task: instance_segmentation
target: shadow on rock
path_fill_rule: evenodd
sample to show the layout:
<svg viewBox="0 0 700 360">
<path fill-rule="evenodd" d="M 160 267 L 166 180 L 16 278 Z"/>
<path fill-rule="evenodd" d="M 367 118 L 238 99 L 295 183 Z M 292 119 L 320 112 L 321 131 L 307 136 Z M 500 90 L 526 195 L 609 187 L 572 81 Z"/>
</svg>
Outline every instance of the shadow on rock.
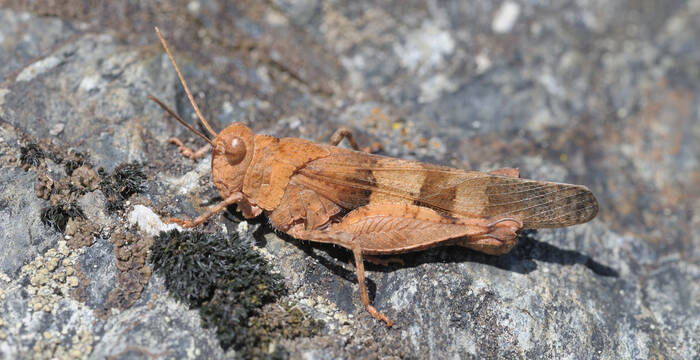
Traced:
<svg viewBox="0 0 700 360">
<path fill-rule="evenodd" d="M 575 250 L 566 250 L 545 242 L 536 239 L 537 231 L 528 229 L 519 234 L 518 243 L 511 252 L 498 256 L 488 255 L 457 246 L 445 246 L 423 251 L 387 256 L 398 258 L 404 261 L 406 265 L 391 265 L 403 267 L 413 267 L 426 263 L 437 262 L 450 263 L 475 262 L 494 266 L 498 268 L 523 274 L 527 274 L 537 269 L 535 260 L 569 266 L 579 264 L 585 266 L 597 275 L 609 277 L 619 277 L 618 271 L 608 266 L 598 262 L 589 256 Z M 280 237 L 287 241 L 291 241 L 308 254 L 313 247 L 324 251 L 336 259 L 347 262 L 352 258 L 352 254 L 347 250 L 338 246 L 310 242 L 300 241 L 285 234 L 277 232 Z M 269 231 L 274 231 L 266 221 L 260 221 L 261 227 L 258 231 L 260 238 Z M 368 263 L 367 268 L 373 271 L 391 271 L 391 266 L 387 267 Z"/>
<path fill-rule="evenodd" d="M 537 269 L 537 261 L 560 264 L 566 266 L 583 265 L 599 276 L 612 277 L 619 277 L 618 271 L 596 261 L 591 257 L 574 250 L 565 250 L 551 244 L 537 240 L 537 230 L 525 230 L 519 235 L 518 244 L 510 253 L 499 256 L 494 256 L 480 253 L 462 247 L 452 246 L 445 246 L 423 251 L 390 256 L 404 261 L 405 265 L 395 264 L 388 266 L 375 265 L 371 263 L 366 263 L 366 269 L 371 271 L 390 272 L 399 268 L 416 267 L 426 263 L 452 263 L 475 262 L 522 274 L 529 274 Z M 264 235 L 274 231 L 282 239 L 294 245 L 336 275 L 352 283 L 358 282 L 354 268 L 348 269 L 342 266 L 341 262 L 352 263 L 352 253 L 348 250 L 339 246 L 299 240 L 288 235 L 275 230 L 264 216 L 253 219 L 247 219 L 257 246 L 264 247 L 267 243 Z M 371 301 L 375 298 L 377 285 L 370 277 L 366 277 L 367 286 Z M 240 219 L 240 215 L 229 209 L 226 216 L 227 222 L 235 226 Z M 316 251 L 321 249 L 322 253 Z"/>
<path fill-rule="evenodd" d="M 537 269 L 537 265 L 534 260 L 568 266 L 580 264 L 585 266 L 597 275 L 609 277 L 619 277 L 619 272 L 610 267 L 596 261 L 591 257 L 574 250 L 565 250 L 548 243 L 536 240 L 537 230 L 527 230 L 519 235 L 518 244 L 510 253 L 500 256 L 491 256 L 485 255 L 481 256 L 473 251 L 468 254 L 464 254 L 466 258 L 474 257 L 473 261 L 495 266 L 499 268 L 524 274 L 527 274 Z M 473 259 L 465 259 L 468 261 Z"/>
<path fill-rule="evenodd" d="M 452 263 L 473 262 L 494 266 L 501 269 L 524 274 L 529 274 L 537 269 L 537 264 L 534 260 L 568 266 L 580 264 L 585 266 L 598 276 L 619 277 L 618 271 L 596 261 L 591 257 L 574 250 L 565 250 L 548 243 L 536 240 L 537 230 L 525 230 L 519 235 L 518 243 L 511 252 L 498 256 L 484 254 L 461 247 L 449 246 L 432 249 L 427 251 L 407 254 L 401 257 L 406 263 L 405 267 L 413 267 L 432 262 Z M 369 266 L 372 271 L 383 271 L 381 267 Z"/>
</svg>

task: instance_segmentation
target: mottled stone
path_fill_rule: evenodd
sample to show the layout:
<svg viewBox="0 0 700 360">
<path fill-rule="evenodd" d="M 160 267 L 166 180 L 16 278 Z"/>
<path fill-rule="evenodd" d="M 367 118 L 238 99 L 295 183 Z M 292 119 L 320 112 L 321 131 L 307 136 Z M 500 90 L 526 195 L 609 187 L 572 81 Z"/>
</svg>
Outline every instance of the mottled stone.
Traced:
<svg viewBox="0 0 700 360">
<path fill-rule="evenodd" d="M 208 174 L 210 162 L 184 159 L 166 139 L 176 135 L 194 149 L 203 143 L 145 98 L 154 94 L 194 124 L 193 112 L 151 28 L 157 23 L 167 37 L 202 110 L 218 131 L 234 121 L 245 121 L 257 132 L 325 142 L 339 125 L 353 128 L 361 145 L 381 141 L 386 155 L 482 170 L 519 166 L 523 177 L 585 184 L 597 195 L 602 210 L 596 220 L 576 227 L 525 234 L 511 253 L 497 258 L 454 247 L 402 256 L 406 266 L 368 267 L 368 286 L 375 306 L 396 322 L 390 330 L 370 317 L 361 307 L 350 253 L 337 247 L 309 244 L 277 236 L 261 218 L 236 225 L 231 215 L 215 216 L 205 230 L 236 232 L 282 274 L 291 294 L 284 300 L 325 325 L 319 336 L 305 335 L 273 344 L 296 358 L 653 358 L 697 358 L 700 354 L 700 215 L 700 141 L 699 2 L 577 2 L 453 1 L 429 3 L 354 1 L 286 1 L 231 3 L 207 0 L 168 4 L 155 2 L 53 5 L 12 1 L 0 13 L 0 230 L 3 253 L 0 260 L 0 358 L 16 358 L 31 351 L 45 358 L 89 354 L 90 358 L 120 357 L 220 358 L 237 354 L 221 350 L 213 330 L 202 329 L 198 313 L 171 299 L 161 280 L 144 262 L 149 237 L 163 226 L 157 216 L 196 216 L 213 203 L 216 193 Z M 74 250 L 38 218 L 54 186 L 69 187 L 88 221 L 103 230 Z M 91 170 L 142 160 L 147 180 L 142 193 L 125 202 L 125 208 L 108 214 Z M 90 163 L 70 179 L 51 156 L 26 171 L 19 167 L 20 147 L 32 141 L 49 154 L 83 152 Z M 112 236 L 118 232 L 131 234 L 129 241 Z M 110 293 L 130 296 L 117 302 Z"/>
<path fill-rule="evenodd" d="M 0 222 L 0 230 L 3 252 L 0 258 L 0 271 L 12 276 L 16 274 L 21 266 L 34 257 L 56 243 L 60 236 L 44 225 L 40 219 L 40 209 L 49 204 L 45 201 L 38 198 L 34 190 L 34 184 L 37 179 L 35 174 L 18 168 L 1 168 L 0 173 Z"/>
</svg>

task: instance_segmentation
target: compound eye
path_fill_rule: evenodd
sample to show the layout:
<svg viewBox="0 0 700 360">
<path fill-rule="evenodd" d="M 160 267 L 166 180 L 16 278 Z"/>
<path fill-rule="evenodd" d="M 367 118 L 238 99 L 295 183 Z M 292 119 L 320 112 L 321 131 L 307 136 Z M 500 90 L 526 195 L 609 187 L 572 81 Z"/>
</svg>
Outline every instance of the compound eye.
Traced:
<svg viewBox="0 0 700 360">
<path fill-rule="evenodd" d="M 246 144 L 241 138 L 233 136 L 231 140 L 225 143 L 225 151 L 228 162 L 233 165 L 240 163 L 244 158 L 246 154 Z"/>
</svg>

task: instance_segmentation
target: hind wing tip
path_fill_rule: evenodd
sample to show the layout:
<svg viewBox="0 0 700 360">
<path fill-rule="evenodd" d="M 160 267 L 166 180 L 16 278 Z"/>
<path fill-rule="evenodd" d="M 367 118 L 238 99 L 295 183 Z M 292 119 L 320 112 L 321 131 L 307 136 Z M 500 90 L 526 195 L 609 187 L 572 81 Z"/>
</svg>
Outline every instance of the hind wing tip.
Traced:
<svg viewBox="0 0 700 360">
<path fill-rule="evenodd" d="M 562 199 L 557 199 L 553 201 L 545 207 L 539 212 L 528 217 L 524 222 L 524 227 L 533 229 L 542 228 L 557 228 L 571 226 L 585 223 L 590 221 L 596 217 L 599 211 L 599 202 L 593 193 L 586 186 L 580 185 L 569 185 L 563 185 L 575 192 L 572 195 Z M 564 211 L 558 211 L 562 209 L 567 209 Z M 557 208 L 557 211 L 552 210 Z"/>
</svg>

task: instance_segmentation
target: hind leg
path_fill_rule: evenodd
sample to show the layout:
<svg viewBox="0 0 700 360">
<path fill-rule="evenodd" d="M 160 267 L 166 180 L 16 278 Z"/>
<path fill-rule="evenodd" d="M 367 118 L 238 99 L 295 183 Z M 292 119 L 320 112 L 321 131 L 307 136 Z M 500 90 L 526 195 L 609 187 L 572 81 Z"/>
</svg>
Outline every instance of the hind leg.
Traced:
<svg viewBox="0 0 700 360">
<path fill-rule="evenodd" d="M 363 253 L 358 240 L 355 235 L 347 232 L 327 230 L 297 230 L 289 233 L 296 238 L 325 243 L 329 243 L 342 246 L 352 251 L 354 256 L 356 272 L 360 294 L 363 305 L 370 315 L 376 319 L 385 322 L 389 328 L 394 323 L 370 304 L 369 296 L 365 282 L 364 261 Z"/>
<path fill-rule="evenodd" d="M 394 254 L 425 249 L 443 244 L 457 244 L 489 253 L 505 252 L 508 243 L 515 239 L 516 233 L 522 226 L 522 222 L 516 217 L 505 216 L 494 218 L 462 218 L 446 217 L 432 209 L 414 205 L 397 205 L 390 202 L 360 207 L 350 212 L 339 223 L 335 223 L 329 228 L 318 230 L 291 229 L 288 233 L 295 238 L 338 245 L 353 251 L 355 261 L 360 293 L 364 307 L 373 317 L 391 326 L 392 322 L 387 317 L 380 313 L 370 304 L 365 282 L 364 261 L 366 254 Z"/>
<path fill-rule="evenodd" d="M 384 315 L 378 311 L 370 304 L 369 297 L 365 282 L 364 268 L 363 257 L 362 252 L 358 244 L 353 250 L 355 260 L 356 270 L 359 288 L 360 293 L 363 304 L 371 316 L 386 323 L 387 327 L 391 327 L 394 323 Z"/>
</svg>

